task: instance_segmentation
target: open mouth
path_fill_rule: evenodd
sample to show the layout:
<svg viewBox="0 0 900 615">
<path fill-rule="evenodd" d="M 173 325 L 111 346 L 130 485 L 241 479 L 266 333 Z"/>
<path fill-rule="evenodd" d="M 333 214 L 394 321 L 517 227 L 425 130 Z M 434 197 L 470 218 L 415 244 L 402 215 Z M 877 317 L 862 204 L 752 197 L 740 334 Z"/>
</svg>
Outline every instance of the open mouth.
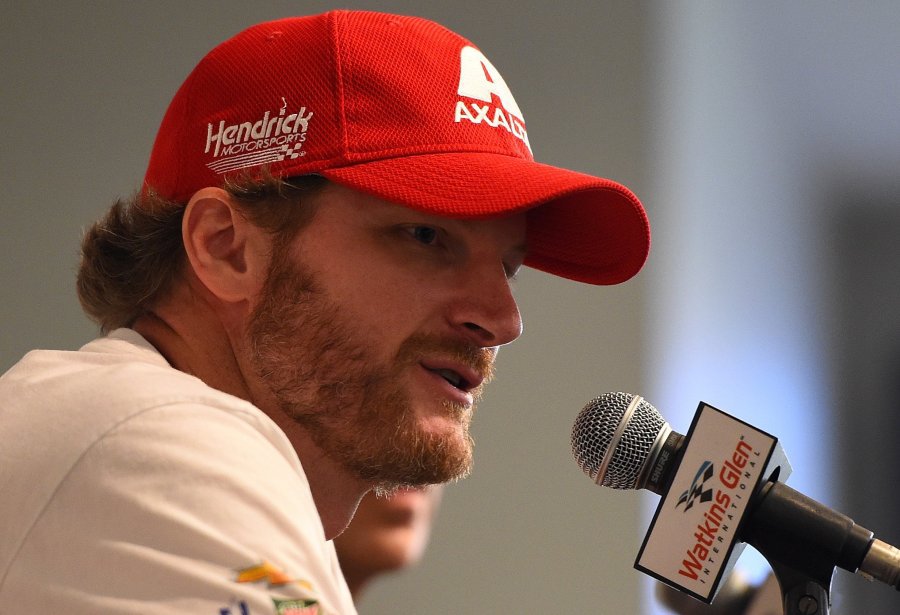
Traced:
<svg viewBox="0 0 900 615">
<path fill-rule="evenodd" d="M 450 369 L 443 368 L 439 369 L 429 369 L 434 373 L 440 376 L 457 389 L 467 392 L 471 387 L 468 381 L 456 371 Z"/>
<path fill-rule="evenodd" d="M 478 366 L 470 365 L 466 362 L 450 358 L 432 357 L 423 359 L 420 364 L 423 368 L 440 377 L 457 390 L 468 395 L 472 394 L 481 386 L 485 379 L 485 375 Z"/>
</svg>

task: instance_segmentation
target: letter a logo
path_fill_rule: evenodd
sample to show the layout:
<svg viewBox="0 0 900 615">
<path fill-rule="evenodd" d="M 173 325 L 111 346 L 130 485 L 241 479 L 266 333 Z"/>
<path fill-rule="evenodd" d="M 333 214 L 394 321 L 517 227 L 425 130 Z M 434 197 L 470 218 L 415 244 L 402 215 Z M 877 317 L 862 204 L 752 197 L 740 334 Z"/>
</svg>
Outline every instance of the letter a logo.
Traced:
<svg viewBox="0 0 900 615">
<path fill-rule="evenodd" d="M 487 103 L 491 103 L 491 94 L 497 96 L 505 110 L 524 123 L 524 118 L 511 92 L 499 72 L 481 52 L 474 47 L 466 46 L 461 51 L 461 65 L 458 95 L 480 100 Z"/>
</svg>

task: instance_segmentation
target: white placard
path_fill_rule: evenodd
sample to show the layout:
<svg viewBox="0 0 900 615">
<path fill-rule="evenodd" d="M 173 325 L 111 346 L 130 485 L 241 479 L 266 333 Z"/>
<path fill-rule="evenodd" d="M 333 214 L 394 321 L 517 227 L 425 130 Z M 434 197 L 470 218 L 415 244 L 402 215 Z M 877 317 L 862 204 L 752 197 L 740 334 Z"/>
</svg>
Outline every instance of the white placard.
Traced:
<svg viewBox="0 0 900 615">
<path fill-rule="evenodd" d="M 636 568 L 707 603 L 712 601 L 722 580 L 727 574 L 745 546 L 737 537 L 751 497 L 777 468 L 781 481 L 790 473 L 790 467 L 776 438 L 705 403 L 701 403 L 685 440 L 682 459 L 668 491 L 661 500 L 635 563 Z"/>
</svg>

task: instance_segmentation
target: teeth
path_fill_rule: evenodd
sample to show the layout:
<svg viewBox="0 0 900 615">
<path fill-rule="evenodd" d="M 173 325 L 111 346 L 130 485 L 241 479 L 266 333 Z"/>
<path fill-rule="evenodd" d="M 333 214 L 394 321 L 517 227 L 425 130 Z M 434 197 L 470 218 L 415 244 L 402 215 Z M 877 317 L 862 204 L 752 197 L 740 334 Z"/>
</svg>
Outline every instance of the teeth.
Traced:
<svg viewBox="0 0 900 615">
<path fill-rule="evenodd" d="M 436 372 L 455 387 L 459 388 L 462 382 L 462 379 L 459 374 L 451 370 L 445 369 L 441 369 Z"/>
</svg>

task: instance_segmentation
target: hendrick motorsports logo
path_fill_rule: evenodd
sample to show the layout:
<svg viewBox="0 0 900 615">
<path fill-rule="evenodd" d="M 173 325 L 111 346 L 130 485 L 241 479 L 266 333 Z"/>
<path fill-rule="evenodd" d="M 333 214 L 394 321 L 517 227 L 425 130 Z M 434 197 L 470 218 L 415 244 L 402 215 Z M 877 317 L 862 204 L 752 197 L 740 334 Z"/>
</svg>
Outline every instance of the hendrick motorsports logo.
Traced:
<svg viewBox="0 0 900 615">
<path fill-rule="evenodd" d="M 209 169 L 220 174 L 239 169 L 301 157 L 307 155 L 303 148 L 313 111 L 307 111 L 306 106 L 296 107 L 296 112 L 288 114 L 289 105 L 286 99 L 282 97 L 282 105 L 276 115 L 267 110 L 253 121 L 249 121 L 227 124 L 225 120 L 219 121 L 218 125 L 208 124 L 206 141 L 204 153 L 211 154 L 213 160 L 206 165 Z"/>
</svg>

